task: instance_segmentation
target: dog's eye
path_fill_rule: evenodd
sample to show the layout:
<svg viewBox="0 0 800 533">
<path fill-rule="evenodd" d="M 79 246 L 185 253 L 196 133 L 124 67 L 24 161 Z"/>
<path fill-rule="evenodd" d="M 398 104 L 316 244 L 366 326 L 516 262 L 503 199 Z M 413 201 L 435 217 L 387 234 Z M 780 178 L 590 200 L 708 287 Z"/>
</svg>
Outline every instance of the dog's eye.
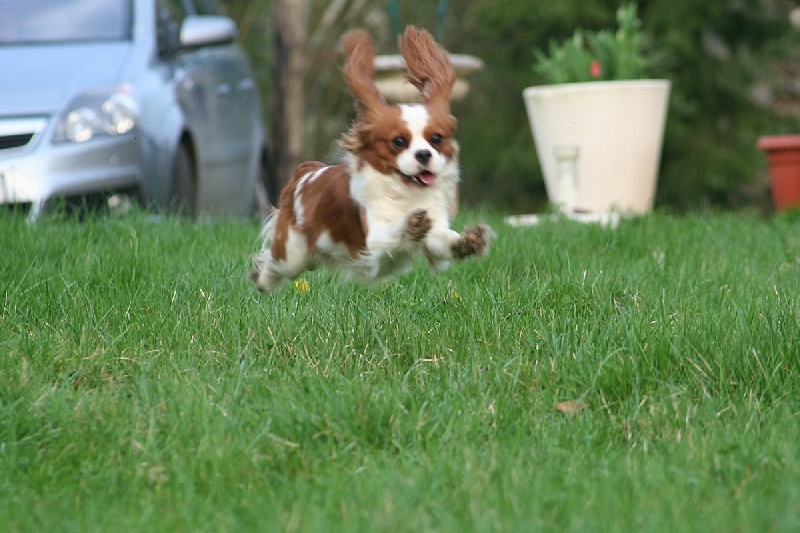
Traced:
<svg viewBox="0 0 800 533">
<path fill-rule="evenodd" d="M 392 140 L 392 144 L 395 148 L 399 149 L 403 149 L 408 147 L 408 141 L 405 137 L 401 136 L 397 136 Z"/>
<path fill-rule="evenodd" d="M 443 137 L 442 135 L 437 133 L 438 134 L 433 134 L 430 139 L 431 144 L 435 145 L 439 145 L 443 141 Z"/>
</svg>

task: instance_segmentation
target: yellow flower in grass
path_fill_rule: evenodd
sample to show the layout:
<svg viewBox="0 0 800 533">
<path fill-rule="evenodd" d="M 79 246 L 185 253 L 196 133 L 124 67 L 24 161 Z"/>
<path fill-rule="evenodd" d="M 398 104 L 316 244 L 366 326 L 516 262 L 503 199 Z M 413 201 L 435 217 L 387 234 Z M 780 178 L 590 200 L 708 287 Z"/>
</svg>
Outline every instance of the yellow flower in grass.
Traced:
<svg viewBox="0 0 800 533">
<path fill-rule="evenodd" d="M 456 291 L 455 284 L 452 280 L 448 280 L 449 297 L 453 300 L 461 300 L 461 298 L 460 294 Z"/>
<path fill-rule="evenodd" d="M 303 294 L 309 290 L 309 286 L 308 282 L 304 279 L 298 279 L 294 281 L 294 289 L 296 293 Z"/>
</svg>

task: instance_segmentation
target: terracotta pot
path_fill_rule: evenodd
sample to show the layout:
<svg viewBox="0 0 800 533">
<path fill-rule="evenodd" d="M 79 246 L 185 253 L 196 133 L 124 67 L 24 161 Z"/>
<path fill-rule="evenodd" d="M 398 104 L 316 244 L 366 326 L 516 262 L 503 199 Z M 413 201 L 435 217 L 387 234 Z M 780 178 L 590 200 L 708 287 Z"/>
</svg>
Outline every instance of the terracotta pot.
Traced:
<svg viewBox="0 0 800 533">
<path fill-rule="evenodd" d="M 774 205 L 777 211 L 783 211 L 787 209 L 800 207 L 800 134 L 792 134 L 788 135 L 774 135 L 760 137 L 757 143 L 757 147 L 766 152 L 768 161 L 772 196 Z"/>
</svg>

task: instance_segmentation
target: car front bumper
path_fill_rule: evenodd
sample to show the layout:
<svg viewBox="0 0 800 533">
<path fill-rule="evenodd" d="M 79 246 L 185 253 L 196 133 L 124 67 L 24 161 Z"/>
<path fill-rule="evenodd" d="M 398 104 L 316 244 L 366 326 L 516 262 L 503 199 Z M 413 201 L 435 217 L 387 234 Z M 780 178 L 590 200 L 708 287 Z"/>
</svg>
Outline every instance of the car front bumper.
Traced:
<svg viewBox="0 0 800 533">
<path fill-rule="evenodd" d="M 70 197 L 139 187 L 142 181 L 143 163 L 140 134 L 135 130 L 119 136 L 96 138 L 83 143 L 52 143 L 46 118 L 18 120 L 0 119 L 0 204 L 31 204 L 30 216 L 34 218 L 40 214 L 52 200 L 61 197 Z M 33 133 L 23 133 L 19 129 L 34 129 Z M 31 135 L 27 143 L 16 146 L 25 140 L 25 135 Z M 3 141 L 16 138 L 18 142 Z"/>
</svg>

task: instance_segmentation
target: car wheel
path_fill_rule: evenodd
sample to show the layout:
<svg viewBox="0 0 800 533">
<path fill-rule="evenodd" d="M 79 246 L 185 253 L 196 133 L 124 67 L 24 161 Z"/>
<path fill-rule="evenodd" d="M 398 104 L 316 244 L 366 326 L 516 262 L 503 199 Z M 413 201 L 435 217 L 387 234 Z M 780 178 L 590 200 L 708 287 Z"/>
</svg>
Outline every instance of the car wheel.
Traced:
<svg viewBox="0 0 800 533">
<path fill-rule="evenodd" d="M 172 186 L 169 208 L 171 213 L 192 218 L 196 217 L 197 213 L 197 180 L 194 163 L 191 150 L 185 143 L 181 143 L 178 148 L 173 165 Z"/>
</svg>

